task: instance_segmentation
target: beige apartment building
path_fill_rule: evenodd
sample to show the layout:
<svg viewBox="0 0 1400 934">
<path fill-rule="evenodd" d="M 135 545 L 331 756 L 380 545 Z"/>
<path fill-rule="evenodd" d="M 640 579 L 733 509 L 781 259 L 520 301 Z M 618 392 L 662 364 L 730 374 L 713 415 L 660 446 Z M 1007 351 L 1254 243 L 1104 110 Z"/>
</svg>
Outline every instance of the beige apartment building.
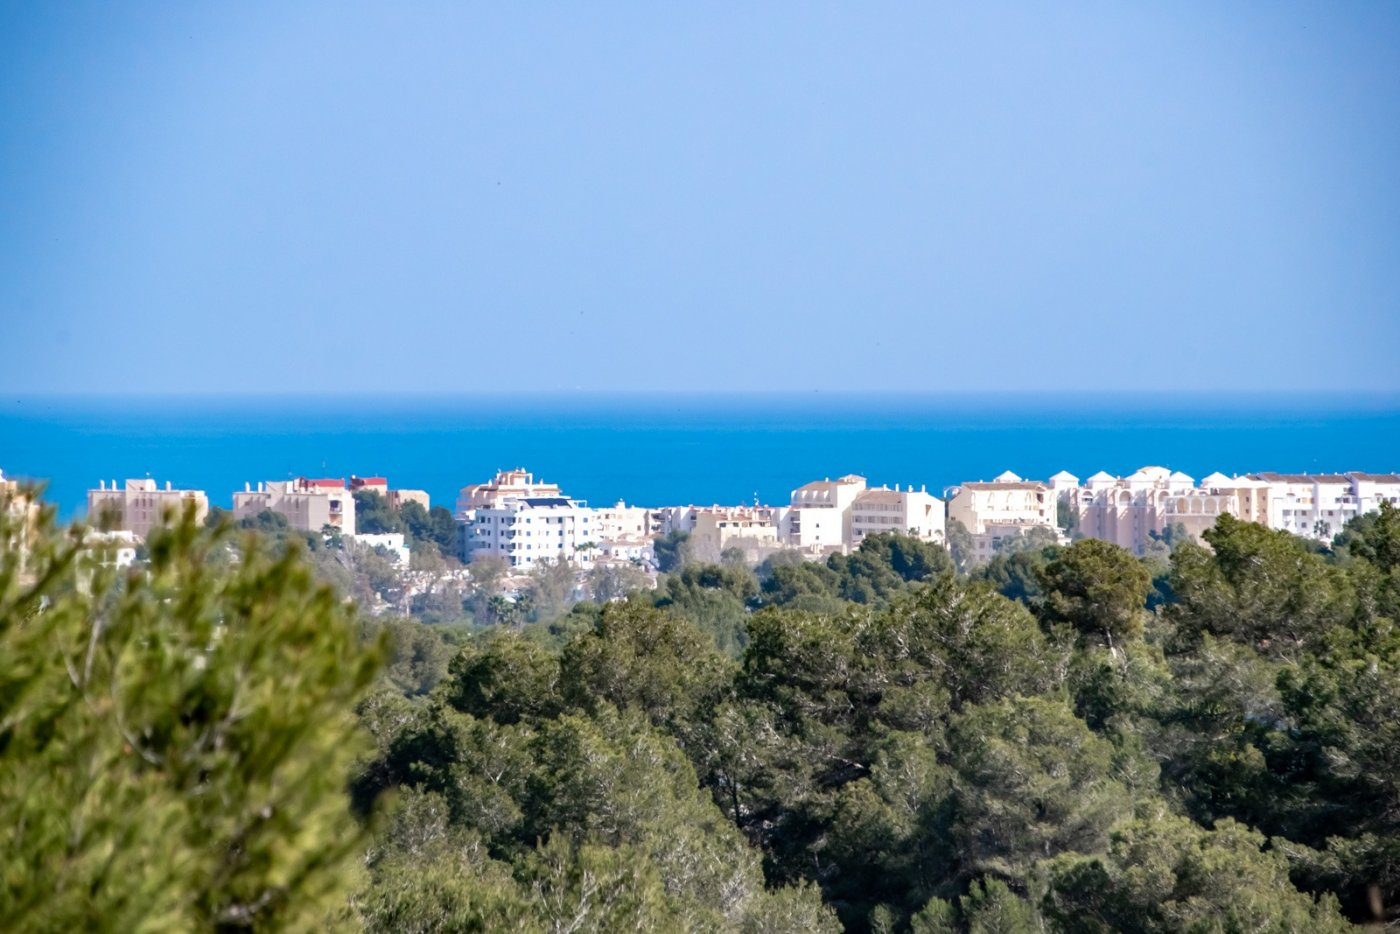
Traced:
<svg viewBox="0 0 1400 934">
<path fill-rule="evenodd" d="M 430 499 L 427 491 L 408 489 L 390 489 L 386 477 L 359 477 L 352 475 L 348 486 L 352 494 L 363 491 L 377 493 L 385 498 L 392 509 L 399 510 L 406 502 L 416 502 L 426 510 L 430 509 Z"/>
<path fill-rule="evenodd" d="M 0 470 L 0 512 L 6 521 L 5 538 L 0 544 L 15 550 L 19 558 L 19 569 L 24 580 L 28 579 L 25 573 L 30 550 L 34 543 L 40 516 L 40 504 L 28 494 L 18 481 L 6 478 Z"/>
<path fill-rule="evenodd" d="M 304 531 L 319 532 L 328 527 L 350 536 L 356 535 L 354 497 L 342 478 L 312 479 L 302 477 L 295 480 L 259 482 L 255 490 L 245 483 L 245 490 L 234 494 L 233 511 L 236 521 L 252 517 L 269 510 L 285 517 L 292 528 Z"/>
<path fill-rule="evenodd" d="M 1212 525 L 1228 504 L 1230 498 L 1198 490 L 1192 477 L 1160 467 L 1151 466 L 1142 468 L 1127 477 L 1119 478 L 1102 471 L 1091 476 L 1083 487 L 1070 491 L 1066 499 L 1077 515 L 1076 531 L 1085 536 L 1111 542 L 1137 555 L 1143 554 L 1152 534 L 1160 534 L 1172 523 L 1182 523 L 1193 536 Z"/>
<path fill-rule="evenodd" d="M 751 560 L 756 560 L 780 547 L 779 532 L 773 509 L 759 507 L 715 507 L 695 510 L 689 541 L 695 558 L 706 561 L 718 561 L 724 550 L 731 547 L 741 548 Z"/>
<path fill-rule="evenodd" d="M 1047 484 L 1023 479 L 1009 470 L 989 482 L 967 482 L 948 491 L 948 520 L 960 521 L 972 536 L 975 556 L 980 560 L 988 560 L 1009 541 L 1023 536 L 1031 529 L 1042 528 L 1058 536 L 1056 495 Z"/>
<path fill-rule="evenodd" d="M 594 507 L 594 529 L 600 540 L 619 542 L 626 541 L 646 541 L 655 535 L 652 511 L 643 507 L 629 506 L 619 500 L 613 507 Z"/>
<path fill-rule="evenodd" d="M 1100 471 L 1083 483 L 1064 471 L 1051 478 L 1050 485 L 1057 498 L 1075 512 L 1078 534 L 1109 541 L 1140 555 L 1153 535 L 1161 535 L 1168 527 L 1181 526 L 1197 541 L 1223 514 L 1317 540 L 1330 540 L 1351 519 L 1379 508 L 1380 502 L 1400 502 L 1400 476 L 1385 474 L 1285 474 L 1270 472 L 1231 477 L 1215 471 L 1198 483 L 1188 475 L 1152 465 L 1121 478 Z"/>
<path fill-rule="evenodd" d="M 593 532 L 596 537 L 598 559 L 606 563 L 649 564 L 654 559 L 653 539 L 659 533 L 660 517 L 657 512 L 642 507 L 628 506 L 620 500 L 615 506 L 595 508 L 593 512 Z"/>
<path fill-rule="evenodd" d="M 107 481 L 99 481 L 99 488 L 87 491 L 88 521 L 96 525 L 105 523 L 112 531 L 128 531 L 143 540 L 152 528 L 162 523 L 168 518 L 179 518 L 187 508 L 193 508 L 196 521 L 202 522 L 208 513 L 208 499 L 203 490 L 174 489 L 168 481 L 162 490 L 153 479 L 127 479 L 120 488 L 114 479 L 108 487 Z"/>
</svg>

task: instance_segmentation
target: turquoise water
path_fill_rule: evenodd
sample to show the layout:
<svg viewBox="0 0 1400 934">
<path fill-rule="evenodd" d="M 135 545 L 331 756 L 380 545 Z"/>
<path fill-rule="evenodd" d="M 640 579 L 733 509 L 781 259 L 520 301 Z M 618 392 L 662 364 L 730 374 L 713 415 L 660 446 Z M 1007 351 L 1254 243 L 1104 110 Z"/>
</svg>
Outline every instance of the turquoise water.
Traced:
<svg viewBox="0 0 1400 934">
<path fill-rule="evenodd" d="M 146 476 L 208 491 L 212 504 L 226 506 L 244 483 L 298 476 L 387 475 L 394 486 L 427 489 L 435 503 L 451 505 L 460 486 L 488 479 L 497 469 L 522 466 L 597 506 L 622 499 L 635 504 L 786 502 L 791 489 L 809 480 L 857 472 L 876 484 L 924 484 L 933 492 L 964 480 L 989 479 L 1007 468 L 1029 478 L 1044 478 L 1063 468 L 1084 479 L 1100 468 L 1118 476 L 1154 463 L 1200 478 L 1212 471 L 1400 471 L 1400 396 L 1366 397 L 903 396 L 810 394 L 798 396 L 652 396 L 173 398 L 10 398 L 0 401 L 0 468 L 8 476 L 42 479 L 66 516 L 82 509 L 86 490 L 101 480 Z"/>
</svg>

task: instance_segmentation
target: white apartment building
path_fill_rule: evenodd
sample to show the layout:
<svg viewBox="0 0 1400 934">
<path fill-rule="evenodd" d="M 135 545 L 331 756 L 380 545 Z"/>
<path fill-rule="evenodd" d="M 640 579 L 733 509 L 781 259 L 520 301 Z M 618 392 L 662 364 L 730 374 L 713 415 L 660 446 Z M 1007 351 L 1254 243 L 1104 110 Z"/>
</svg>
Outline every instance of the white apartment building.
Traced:
<svg viewBox="0 0 1400 934">
<path fill-rule="evenodd" d="M 1043 528 L 1058 536 L 1057 515 L 1057 494 L 1045 483 L 1024 480 L 1009 470 L 989 482 L 969 482 L 948 490 L 948 519 L 960 521 L 972 536 L 975 556 L 980 560 L 988 560 L 1011 539 L 1023 536 L 1032 528 Z"/>
<path fill-rule="evenodd" d="M 1075 508 L 1080 534 L 1112 542 L 1140 555 L 1151 533 L 1162 534 L 1169 526 L 1180 525 L 1197 540 L 1224 514 L 1307 538 L 1328 541 L 1351 519 L 1379 508 L 1381 501 L 1400 502 L 1400 475 L 1355 473 L 1345 474 L 1286 474 L 1267 472 L 1230 478 L 1216 471 L 1197 483 L 1189 476 L 1160 467 L 1144 467 L 1128 477 L 1118 478 L 1100 471 L 1080 487 L 1068 473 L 1051 479 L 1058 496 Z"/>
<path fill-rule="evenodd" d="M 202 490 L 173 489 L 168 481 L 162 490 L 152 478 L 140 479 L 127 479 L 121 488 L 114 479 L 109 487 L 106 481 L 101 481 L 98 489 L 87 491 L 88 518 L 91 523 L 108 522 L 112 531 L 128 531 L 144 540 L 151 528 L 161 524 L 168 515 L 178 518 L 189 505 L 193 505 L 196 520 L 202 523 L 208 512 L 208 498 Z"/>
<path fill-rule="evenodd" d="M 1329 542 L 1349 520 L 1378 509 L 1381 502 L 1400 503 L 1400 475 L 1359 473 L 1339 474 L 1285 474 L 1267 472 L 1248 475 L 1250 479 L 1267 484 L 1267 525 L 1303 537 Z"/>
<path fill-rule="evenodd" d="M 887 532 L 904 533 L 928 541 L 943 542 L 945 537 L 945 503 L 940 499 L 926 492 L 926 488 L 901 490 L 898 484 L 893 490 L 885 487 L 867 489 L 858 494 L 852 503 L 850 511 L 851 534 L 846 546 L 855 549 L 869 535 Z"/>
<path fill-rule="evenodd" d="M 320 532 L 328 526 L 352 537 L 356 532 L 354 498 L 343 479 L 311 479 L 302 477 L 293 480 L 259 482 L 255 490 L 245 483 L 245 491 L 235 493 L 233 497 L 233 512 L 235 521 L 253 517 L 264 511 L 271 511 L 285 517 L 292 528 L 304 531 Z"/>
<path fill-rule="evenodd" d="M 506 559 L 514 570 L 527 571 L 545 559 L 551 561 L 566 560 L 585 568 L 592 567 L 600 541 L 594 514 L 585 501 L 574 500 L 564 496 L 557 485 L 535 482 L 533 476 L 522 469 L 498 473 L 492 482 L 464 487 L 458 500 L 459 554 L 466 563 L 481 555 L 494 555 Z"/>
<path fill-rule="evenodd" d="M 662 536 L 677 532 L 690 532 L 694 529 L 698 515 L 704 509 L 743 509 L 748 507 L 722 507 L 717 505 L 710 507 L 703 507 L 694 505 L 661 507 L 651 510 L 651 524 L 653 536 Z"/>
<path fill-rule="evenodd" d="M 845 550 L 852 541 L 852 508 L 857 498 L 867 489 L 866 478 L 855 475 L 847 475 L 834 480 L 826 479 L 808 483 L 792 491 L 789 508 L 781 515 L 780 539 L 790 547 L 815 552 Z"/>
<path fill-rule="evenodd" d="M 1387 502 L 1394 506 L 1400 507 L 1400 474 L 1377 474 L 1357 472 L 1346 474 L 1353 484 L 1353 494 L 1357 500 L 1359 515 L 1379 510 L 1381 502 Z"/>
<path fill-rule="evenodd" d="M 410 549 L 407 547 L 405 535 L 401 533 L 373 533 L 371 534 L 358 534 L 353 537 L 353 541 L 356 545 L 371 549 L 382 548 L 392 562 L 402 568 L 409 568 L 411 559 Z"/>
</svg>

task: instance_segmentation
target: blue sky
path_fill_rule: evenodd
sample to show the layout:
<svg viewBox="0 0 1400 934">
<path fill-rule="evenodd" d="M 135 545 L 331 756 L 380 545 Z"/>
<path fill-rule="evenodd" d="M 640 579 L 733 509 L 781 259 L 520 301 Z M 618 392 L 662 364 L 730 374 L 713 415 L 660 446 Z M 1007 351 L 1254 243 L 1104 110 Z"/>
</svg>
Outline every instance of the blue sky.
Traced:
<svg viewBox="0 0 1400 934">
<path fill-rule="evenodd" d="M 644 4 L 3 3 L 0 21 L 0 392 L 443 392 L 589 390 L 1400 390 L 1400 3 Z"/>
</svg>

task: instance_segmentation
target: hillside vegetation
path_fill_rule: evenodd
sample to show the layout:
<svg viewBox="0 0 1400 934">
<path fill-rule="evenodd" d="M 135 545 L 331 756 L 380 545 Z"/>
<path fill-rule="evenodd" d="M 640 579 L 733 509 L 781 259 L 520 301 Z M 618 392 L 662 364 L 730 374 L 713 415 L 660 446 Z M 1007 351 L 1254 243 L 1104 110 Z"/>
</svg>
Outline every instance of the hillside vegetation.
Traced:
<svg viewBox="0 0 1400 934">
<path fill-rule="evenodd" d="M 44 519 L 30 536 L 5 519 L 0 575 L 0 818 L 12 832 L 1 856 L 0 928 L 15 930 L 369 929 L 375 931 L 1328 931 L 1395 916 L 1400 887 L 1400 514 L 1390 508 L 1351 524 L 1329 550 L 1224 516 L 1203 545 L 1176 541 L 1169 557 L 1143 561 L 1100 541 L 1022 551 L 960 576 L 942 550 L 893 534 L 821 565 L 777 557 L 763 566 L 679 564 L 658 590 L 576 607 L 551 620 L 461 634 L 407 620 L 368 621 L 309 569 L 298 546 L 266 546 L 258 533 L 180 523 L 152 537 L 146 563 L 120 572 L 101 566 L 101 554 Z"/>
</svg>

